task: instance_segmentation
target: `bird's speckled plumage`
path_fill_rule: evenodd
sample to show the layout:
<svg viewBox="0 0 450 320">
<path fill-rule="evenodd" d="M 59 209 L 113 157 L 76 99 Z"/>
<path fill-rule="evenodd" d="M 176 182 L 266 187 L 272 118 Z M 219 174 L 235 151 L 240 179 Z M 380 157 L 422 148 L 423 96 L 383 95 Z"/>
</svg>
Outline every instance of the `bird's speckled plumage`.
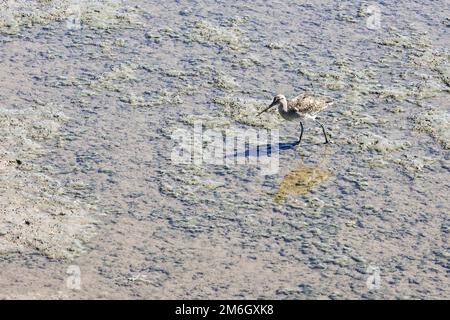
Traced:
<svg viewBox="0 0 450 320">
<path fill-rule="evenodd" d="M 293 109 L 300 114 L 314 116 L 321 111 L 327 108 L 330 102 L 326 99 L 321 97 L 315 97 L 309 94 L 304 93 L 295 97 L 291 99 L 287 102 L 288 109 Z"/>
</svg>

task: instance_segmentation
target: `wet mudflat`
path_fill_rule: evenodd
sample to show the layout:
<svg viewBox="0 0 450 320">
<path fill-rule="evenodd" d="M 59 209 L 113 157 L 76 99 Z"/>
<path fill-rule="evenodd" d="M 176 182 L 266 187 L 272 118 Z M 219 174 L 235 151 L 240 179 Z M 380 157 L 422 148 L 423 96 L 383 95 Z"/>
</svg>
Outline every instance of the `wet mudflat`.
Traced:
<svg viewBox="0 0 450 320">
<path fill-rule="evenodd" d="M 449 202 L 449 66 L 448 5 L 442 0 L 426 6 L 419 1 L 400 1 L 393 4 L 374 4 L 381 12 L 379 25 L 368 25 L 373 16 L 366 3 L 320 1 L 310 4 L 287 1 L 273 4 L 239 2 L 226 6 L 206 1 L 193 2 L 105 1 L 88 2 L 60 1 L 16 2 L 14 6 L 2 3 L 0 67 L 0 254 L 0 298 L 273 298 L 277 299 L 412 298 L 449 298 L 448 262 Z M 279 172 L 267 176 L 251 165 L 223 165 L 206 162 L 186 164 L 173 161 L 174 133 L 181 129 L 191 133 L 196 123 L 214 131 L 279 129 L 279 142 L 288 143 L 298 137 L 298 123 L 284 123 L 274 111 L 256 119 L 256 112 L 269 104 L 277 92 L 291 97 L 306 90 L 332 98 L 335 104 L 320 116 L 334 143 L 324 146 L 320 127 L 306 122 L 303 145 L 279 151 Z M 69 265 L 80 270 L 81 290 L 73 290 L 67 284 Z M 381 283 L 367 286 L 375 272 Z"/>
</svg>

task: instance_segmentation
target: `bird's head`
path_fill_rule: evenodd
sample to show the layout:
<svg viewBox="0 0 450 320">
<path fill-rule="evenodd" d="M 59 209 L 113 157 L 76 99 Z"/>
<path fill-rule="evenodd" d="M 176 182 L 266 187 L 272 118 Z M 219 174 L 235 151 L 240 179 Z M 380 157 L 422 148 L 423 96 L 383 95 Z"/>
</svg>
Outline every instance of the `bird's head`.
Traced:
<svg viewBox="0 0 450 320">
<path fill-rule="evenodd" d="M 256 115 L 258 116 L 267 111 L 271 108 L 277 105 L 287 103 L 287 101 L 284 95 L 280 94 L 277 94 L 273 99 L 272 103 L 266 108 Z"/>
</svg>

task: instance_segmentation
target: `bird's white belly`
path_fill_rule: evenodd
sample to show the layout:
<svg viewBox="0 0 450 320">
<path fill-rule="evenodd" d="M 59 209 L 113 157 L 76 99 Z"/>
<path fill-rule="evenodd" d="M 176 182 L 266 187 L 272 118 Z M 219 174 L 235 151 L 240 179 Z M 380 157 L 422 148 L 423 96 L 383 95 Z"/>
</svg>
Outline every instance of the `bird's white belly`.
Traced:
<svg viewBox="0 0 450 320">
<path fill-rule="evenodd" d="M 283 110 L 283 111 L 280 112 L 281 117 L 286 120 L 289 121 L 297 120 L 301 121 L 310 119 L 314 120 L 316 118 L 317 114 L 303 114 L 293 111 L 287 111 L 287 112 Z"/>
<path fill-rule="evenodd" d="M 284 111 L 283 107 L 279 107 L 278 110 L 278 111 L 282 118 L 289 121 L 296 120 L 301 120 L 303 117 L 299 114 L 293 110 Z"/>
<path fill-rule="evenodd" d="M 284 112 L 280 113 L 281 117 L 286 120 L 290 121 L 295 120 L 302 120 L 300 119 L 304 117 L 302 117 L 298 114 L 294 112 Z"/>
</svg>

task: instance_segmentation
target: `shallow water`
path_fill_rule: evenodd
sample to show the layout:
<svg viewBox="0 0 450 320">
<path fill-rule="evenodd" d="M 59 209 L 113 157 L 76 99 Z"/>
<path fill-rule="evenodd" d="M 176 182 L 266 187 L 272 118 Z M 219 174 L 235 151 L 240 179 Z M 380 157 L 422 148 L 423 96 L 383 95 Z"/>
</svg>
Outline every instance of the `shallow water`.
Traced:
<svg viewBox="0 0 450 320">
<path fill-rule="evenodd" d="M 33 1 L 32 7 L 15 6 L 0 28 L 1 172 L 0 261 L 2 268 L 0 296 L 8 298 L 332 298 L 449 298 L 448 264 L 449 160 L 449 67 L 448 4 L 443 0 L 424 5 L 420 1 L 374 2 L 381 12 L 379 29 L 368 29 L 367 3 L 319 1 L 309 4 L 289 1 L 265 3 L 237 1 L 232 5 L 210 1 L 187 2 L 115 1 L 81 2 L 81 30 L 69 23 L 75 1 L 63 1 L 59 8 Z M 298 136 L 298 123 L 283 123 L 274 112 L 255 119 L 254 115 L 278 93 L 291 97 L 305 90 L 333 98 L 334 104 L 321 117 L 334 143 L 325 147 L 320 127 L 306 122 L 302 145 L 280 151 L 278 173 L 265 176 L 253 165 L 176 164 L 172 159 L 173 133 L 181 129 L 191 133 L 197 120 L 213 131 L 278 128 L 280 143 L 289 143 Z M 68 266 L 78 266 L 81 273 L 81 290 L 72 290 L 66 284 Z M 369 289 L 366 283 L 374 267 L 380 270 L 381 287 Z M 18 13 L 33 8 L 33 14 L 19 17 Z"/>
</svg>

